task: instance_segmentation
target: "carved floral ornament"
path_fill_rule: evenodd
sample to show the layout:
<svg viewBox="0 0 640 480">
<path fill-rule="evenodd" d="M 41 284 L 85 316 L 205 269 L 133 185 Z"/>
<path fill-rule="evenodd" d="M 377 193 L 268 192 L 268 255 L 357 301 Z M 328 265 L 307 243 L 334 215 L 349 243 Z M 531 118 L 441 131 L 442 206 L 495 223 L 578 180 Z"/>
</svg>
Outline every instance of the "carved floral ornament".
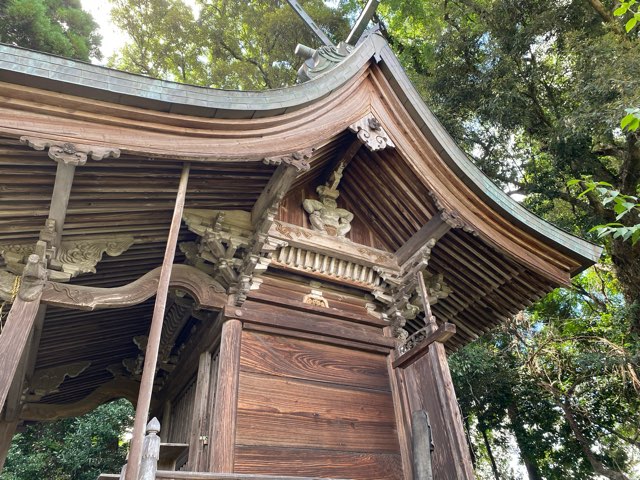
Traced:
<svg viewBox="0 0 640 480">
<path fill-rule="evenodd" d="M 395 145 L 386 132 L 379 121 L 378 121 L 373 114 L 369 113 L 369 114 L 349 126 L 349 129 L 356 134 L 359 140 L 371 151 L 376 151 L 384 149 L 388 147 L 395 148 Z"/>
<path fill-rule="evenodd" d="M 130 248 L 134 241 L 133 237 L 124 236 L 84 240 L 73 240 L 63 241 L 57 255 L 51 259 L 49 266 L 51 270 L 50 279 L 61 280 L 68 280 L 81 274 L 88 273 L 95 273 L 97 264 L 105 253 L 110 256 L 118 256 Z M 0 245 L 0 254 L 4 259 L 8 271 L 17 275 L 22 274 L 26 264 L 26 260 L 36 249 L 34 244 L 11 244 L 9 245 Z"/>
<path fill-rule="evenodd" d="M 47 148 L 49 157 L 57 162 L 61 162 L 67 165 L 72 165 L 77 166 L 84 165 L 89 157 L 97 161 L 110 157 L 115 158 L 119 158 L 120 152 L 117 148 L 93 146 L 40 138 L 28 136 L 24 136 L 20 138 L 20 142 L 36 150 L 41 151 Z"/>
</svg>

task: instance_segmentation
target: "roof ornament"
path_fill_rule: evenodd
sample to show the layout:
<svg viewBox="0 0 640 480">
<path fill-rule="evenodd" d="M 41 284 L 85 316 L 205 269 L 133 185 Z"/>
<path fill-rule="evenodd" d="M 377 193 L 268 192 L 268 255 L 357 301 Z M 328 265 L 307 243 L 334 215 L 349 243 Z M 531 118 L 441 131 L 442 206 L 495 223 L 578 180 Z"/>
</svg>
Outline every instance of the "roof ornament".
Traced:
<svg viewBox="0 0 640 480">
<path fill-rule="evenodd" d="M 299 16 L 325 45 L 317 49 L 298 44 L 295 50 L 295 54 L 302 57 L 305 61 L 298 71 L 298 82 L 303 83 L 320 75 L 333 68 L 347 57 L 355 48 L 375 12 L 380 0 L 369 0 L 354 25 L 346 40 L 335 46 L 332 42 L 304 10 L 297 0 L 286 0 Z"/>
</svg>

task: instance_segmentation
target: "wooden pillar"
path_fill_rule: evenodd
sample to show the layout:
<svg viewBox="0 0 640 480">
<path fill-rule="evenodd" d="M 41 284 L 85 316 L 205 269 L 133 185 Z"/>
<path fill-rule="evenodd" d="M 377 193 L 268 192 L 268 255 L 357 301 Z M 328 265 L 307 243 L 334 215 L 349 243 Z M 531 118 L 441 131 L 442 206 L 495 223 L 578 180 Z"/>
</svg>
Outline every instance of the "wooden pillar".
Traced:
<svg viewBox="0 0 640 480">
<path fill-rule="evenodd" d="M 183 166 L 163 263 L 160 275 L 148 341 L 145 353 L 145 358 L 139 394 L 137 404 L 132 437 L 125 479 L 130 480 L 138 480 L 138 474 L 142 457 L 142 448 L 150 405 L 157 364 L 157 360 L 171 273 L 184 206 L 189 173 L 189 163 Z"/>
<path fill-rule="evenodd" d="M 223 324 L 218 364 L 218 369 L 215 404 L 209 438 L 209 471 L 217 473 L 232 473 L 234 468 L 234 458 L 239 375 L 242 323 L 236 319 L 230 319 Z"/>
<path fill-rule="evenodd" d="M 434 342 L 429 347 L 427 353 L 403 370 L 411 413 L 424 409 L 428 413 L 431 424 L 434 448 L 432 461 L 433 477 L 441 480 L 466 480 L 475 478 L 470 455 L 464 433 L 462 421 L 449 369 L 444 345 L 440 342 Z"/>
<path fill-rule="evenodd" d="M 0 412 L 3 408 L 9 391 L 30 338 L 40 305 L 43 285 L 46 277 L 46 272 L 38 255 L 30 255 L 24 271 L 21 288 L 13 303 L 0 338 Z"/>
<path fill-rule="evenodd" d="M 210 351 L 206 351 L 200 354 L 198 367 L 195 398 L 194 401 L 193 414 L 189 444 L 189 448 L 188 469 L 197 472 L 203 452 L 204 443 L 201 438 L 206 435 L 204 428 L 207 411 L 208 399 L 210 387 L 211 369 L 211 361 L 212 359 Z"/>
<path fill-rule="evenodd" d="M 0 421 L 0 475 L 3 469 L 13 436 L 15 432 L 18 421 L 14 420 L 15 421 Z"/>
</svg>

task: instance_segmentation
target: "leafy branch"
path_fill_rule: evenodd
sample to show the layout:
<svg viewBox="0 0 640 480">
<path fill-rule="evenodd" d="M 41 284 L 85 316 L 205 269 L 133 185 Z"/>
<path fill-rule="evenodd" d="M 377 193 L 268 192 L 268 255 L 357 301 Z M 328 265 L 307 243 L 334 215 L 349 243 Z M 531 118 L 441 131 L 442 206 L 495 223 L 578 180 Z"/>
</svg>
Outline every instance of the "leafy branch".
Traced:
<svg viewBox="0 0 640 480">
<path fill-rule="evenodd" d="M 599 225 L 592 228 L 589 232 L 597 232 L 598 238 L 610 236 L 614 239 L 630 240 L 634 246 L 640 239 L 640 222 L 630 226 L 618 222 L 629 215 L 640 214 L 640 204 L 637 196 L 628 195 L 622 194 L 619 190 L 615 190 L 609 182 L 595 181 L 588 177 L 583 177 L 583 179 L 572 179 L 567 182 L 567 186 L 571 187 L 578 185 L 583 189 L 576 198 L 581 198 L 595 194 L 599 197 L 603 207 L 612 209 L 616 213 L 615 222 Z"/>
</svg>

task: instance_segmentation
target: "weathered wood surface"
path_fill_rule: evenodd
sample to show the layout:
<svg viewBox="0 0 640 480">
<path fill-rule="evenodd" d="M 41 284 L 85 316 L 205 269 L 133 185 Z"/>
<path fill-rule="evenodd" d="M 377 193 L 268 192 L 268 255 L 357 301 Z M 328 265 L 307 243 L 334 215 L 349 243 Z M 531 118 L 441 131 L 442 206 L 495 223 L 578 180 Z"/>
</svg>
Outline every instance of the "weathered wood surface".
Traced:
<svg viewBox="0 0 640 480">
<path fill-rule="evenodd" d="M 360 351 L 304 340 L 281 336 L 263 334 L 255 332 L 244 331 L 243 336 L 240 368 L 244 372 L 255 373 L 320 382 L 329 382 L 388 392 L 390 388 L 385 359 L 383 355 Z"/>
<path fill-rule="evenodd" d="M 262 219 L 268 209 L 276 205 L 283 199 L 299 172 L 299 169 L 292 165 L 281 163 L 276 169 L 263 191 L 258 198 L 251 212 L 251 219 L 253 224 L 256 224 L 259 219 Z"/>
<path fill-rule="evenodd" d="M 36 318 L 40 303 L 41 289 L 31 301 L 25 301 L 18 295 L 13 302 L 0 337 L 0 379 L 0 412 L 3 408 L 12 383 L 20 362 L 25 352 Z"/>
<path fill-rule="evenodd" d="M 361 324 L 382 327 L 387 326 L 388 322 L 378 317 L 371 314 L 364 315 L 360 313 L 353 313 L 349 311 L 342 310 L 339 306 L 331 306 L 334 302 L 327 299 L 328 307 L 317 306 L 294 299 L 288 296 L 271 294 L 261 289 L 250 293 L 250 299 L 256 301 L 284 306 L 290 310 L 315 313 L 325 316 L 350 321 Z"/>
<path fill-rule="evenodd" d="M 387 347 L 357 342 L 334 337 L 329 337 L 324 335 L 312 333 L 308 333 L 297 331 L 292 331 L 287 329 L 263 325 L 255 323 L 247 323 L 243 326 L 245 331 L 263 332 L 285 337 L 307 340 L 327 345 L 332 345 L 342 347 L 346 347 L 353 350 L 376 353 L 387 355 L 390 349 Z"/>
<path fill-rule="evenodd" d="M 401 265 L 410 258 L 422 247 L 430 240 L 434 239 L 437 240 L 446 234 L 452 227 L 446 223 L 442 217 L 442 214 L 437 214 L 432 217 L 422 228 L 408 239 L 395 253 L 398 263 Z"/>
<path fill-rule="evenodd" d="M 133 429 L 125 480 L 138 480 L 138 475 L 142 454 L 143 434 L 149 412 L 157 363 L 163 323 L 172 270 L 185 201 L 189 175 L 190 165 L 186 162 L 183 166 L 179 184 L 163 262 L 160 273 L 156 295 L 156 299 L 145 354 L 144 364 Z"/>
<path fill-rule="evenodd" d="M 18 420 L 8 421 L 4 421 L 0 420 L 0 473 L 1 475 L 11 442 L 15 432 Z"/>
<path fill-rule="evenodd" d="M 425 338 L 417 345 L 412 348 L 393 361 L 393 368 L 406 368 L 428 352 L 429 346 L 436 342 L 443 343 L 456 333 L 456 325 L 449 323 L 444 323 L 436 330 Z"/>
<path fill-rule="evenodd" d="M 433 478 L 448 480 L 475 479 L 467 443 L 465 437 L 461 418 L 449 370 L 444 347 L 441 343 L 437 342 L 429 347 L 428 353 L 404 370 L 404 375 L 411 412 L 422 410 L 428 411 L 431 424 L 434 447 L 432 459 Z"/>
<path fill-rule="evenodd" d="M 309 477 L 328 476 L 338 476 L 360 480 L 399 480 L 403 478 L 402 466 L 398 455 L 373 454 L 357 452 L 344 452 L 319 449 L 295 449 L 275 447 L 262 447 L 241 446 L 236 448 L 236 469 L 237 473 L 252 472 L 260 469 L 281 475 L 304 475 Z"/>
<path fill-rule="evenodd" d="M 252 474 L 232 473 L 216 473 L 194 472 L 182 471 L 178 472 L 170 471 L 158 471 L 155 478 L 162 479 L 185 480 L 350 480 L 345 479 L 318 477 L 309 477 L 289 476 Z"/>
<path fill-rule="evenodd" d="M 392 399 L 388 392 L 376 392 L 368 390 L 348 389 L 325 383 L 304 381 L 291 378 L 273 378 L 265 379 L 264 375 L 241 372 L 239 393 L 238 410 L 242 412 L 250 412 L 263 413 L 267 416 L 274 414 L 280 418 L 291 417 L 293 422 L 298 417 L 308 417 L 314 420 L 325 421 L 330 425 L 341 422 L 374 423 L 382 423 L 393 424 L 394 416 Z"/>
<path fill-rule="evenodd" d="M 345 260 L 351 260 L 369 267 L 380 266 L 394 271 L 399 269 L 395 255 L 389 252 L 357 244 L 343 238 L 334 237 L 324 233 L 279 221 L 275 221 L 269 231 L 269 235 L 286 242 L 291 246 L 299 247 L 329 255 Z"/>
<path fill-rule="evenodd" d="M 387 370 L 387 356 L 304 340 L 248 331 L 244 331 L 241 352 L 236 443 L 236 470 L 248 473 L 304 473 L 310 475 L 329 475 L 356 479 L 375 478 L 401 478 L 402 472 L 396 428 L 395 414 Z M 322 468 L 322 463 L 332 455 L 336 460 Z M 389 477 L 388 472 L 395 468 L 395 473 Z"/>
<path fill-rule="evenodd" d="M 238 318 L 245 322 L 279 327 L 301 332 L 314 333 L 392 348 L 396 345 L 395 339 L 382 336 L 381 329 L 365 325 L 361 325 L 308 312 L 298 312 L 247 301 L 243 307 L 225 307 L 225 315 L 230 318 Z"/>
<path fill-rule="evenodd" d="M 51 305 L 67 308 L 83 310 L 89 310 L 125 307 L 141 303 L 155 295 L 157 290 L 162 267 L 158 267 L 131 283 L 120 287 L 106 288 L 72 285 L 55 282 L 46 282 L 43 291 L 42 302 Z M 187 291 L 202 308 L 221 309 L 226 303 L 227 296 L 223 287 L 206 274 L 192 266 L 186 265 L 173 265 L 169 285 L 173 288 Z"/>
<path fill-rule="evenodd" d="M 417 410 L 412 413 L 412 437 L 413 469 L 415 480 L 433 480 L 431 460 L 431 429 L 427 414 L 424 410 Z"/>
<path fill-rule="evenodd" d="M 190 428 L 188 469 L 198 471 L 203 451 L 203 443 L 200 438 L 207 435 L 205 428 L 206 416 L 212 414 L 208 410 L 211 373 L 211 354 L 208 350 L 200 354 L 197 377 L 193 413 Z"/>
<path fill-rule="evenodd" d="M 218 364 L 218 371 L 215 406 L 211 423 L 211 432 L 209 437 L 213 443 L 209 451 L 209 471 L 228 473 L 233 471 L 234 461 L 234 450 L 236 435 L 236 417 L 238 398 L 239 373 L 242 331 L 242 324 L 239 320 L 229 319 L 223 325 Z"/>
<path fill-rule="evenodd" d="M 409 406 L 406 397 L 405 389 L 401 379 L 403 372 L 401 369 L 395 370 L 392 365 L 392 355 L 388 355 L 386 361 L 394 407 L 396 426 L 400 450 L 403 476 L 404 480 L 413 480 L 412 450 L 411 447 L 411 429 L 408 418 Z M 390 331 L 385 332 L 390 334 Z"/>
</svg>

